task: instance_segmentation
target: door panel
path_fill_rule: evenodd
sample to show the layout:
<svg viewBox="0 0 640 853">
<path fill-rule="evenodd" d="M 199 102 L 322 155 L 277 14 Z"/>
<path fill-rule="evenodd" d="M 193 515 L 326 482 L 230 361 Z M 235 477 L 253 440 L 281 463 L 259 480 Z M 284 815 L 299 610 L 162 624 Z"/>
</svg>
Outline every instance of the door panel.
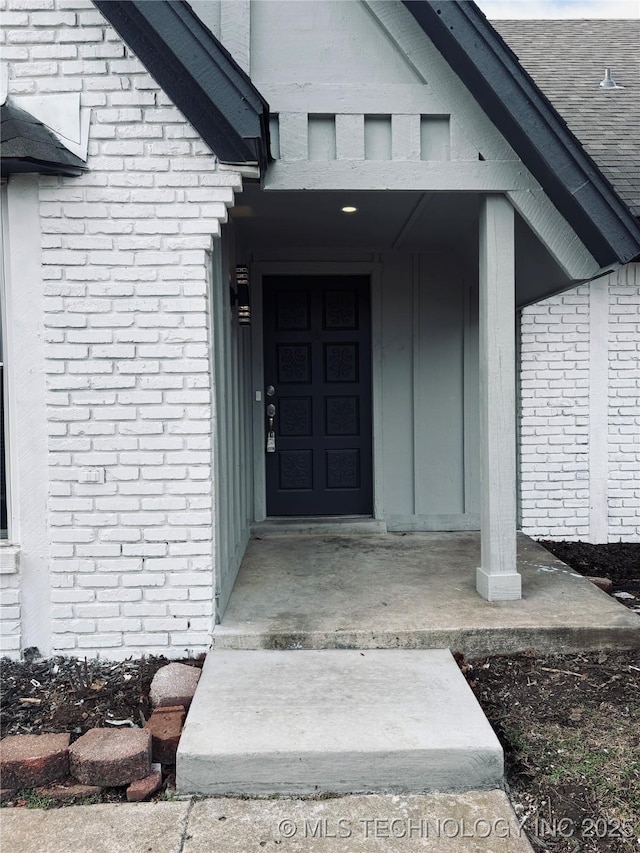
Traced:
<svg viewBox="0 0 640 853">
<path fill-rule="evenodd" d="M 271 516 L 370 514 L 372 510 L 371 377 L 370 308 L 369 281 L 367 276 L 265 276 L 264 281 L 264 341 L 265 387 L 274 386 L 273 396 L 265 396 L 265 417 L 268 423 L 266 406 L 274 404 L 275 452 L 266 452 L 267 514 Z"/>
</svg>

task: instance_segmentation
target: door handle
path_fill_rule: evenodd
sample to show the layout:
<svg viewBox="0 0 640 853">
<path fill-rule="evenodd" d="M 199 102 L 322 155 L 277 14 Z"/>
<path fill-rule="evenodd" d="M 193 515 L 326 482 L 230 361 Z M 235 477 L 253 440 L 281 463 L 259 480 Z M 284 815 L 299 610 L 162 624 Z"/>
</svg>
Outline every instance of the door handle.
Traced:
<svg viewBox="0 0 640 853">
<path fill-rule="evenodd" d="M 267 407 L 266 412 L 267 414 L 269 427 L 267 435 L 267 445 L 266 449 L 267 453 L 274 452 L 276 448 L 275 443 L 274 419 L 276 412 L 276 406 L 271 402 Z"/>
</svg>

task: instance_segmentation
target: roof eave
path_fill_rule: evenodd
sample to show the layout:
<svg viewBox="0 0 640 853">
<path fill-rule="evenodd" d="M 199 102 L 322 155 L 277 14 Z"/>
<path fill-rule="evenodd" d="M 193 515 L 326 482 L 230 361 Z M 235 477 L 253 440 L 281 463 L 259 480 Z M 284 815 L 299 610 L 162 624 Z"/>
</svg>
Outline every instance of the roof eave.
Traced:
<svg viewBox="0 0 640 853">
<path fill-rule="evenodd" d="M 403 0 L 404 4 L 538 181 L 554 204 L 569 223 L 601 267 L 629 262 L 640 257 L 640 228 L 631 213 L 557 112 L 520 64 L 517 58 L 474 2 L 455 0 L 436 2 L 432 0 Z"/>
<path fill-rule="evenodd" d="M 93 0 L 94 4 L 138 57 L 156 81 L 202 137 L 221 162 L 236 165 L 257 165 L 263 170 L 269 162 L 269 106 L 245 73 L 185 2 L 166 0 Z"/>
<path fill-rule="evenodd" d="M 50 128 L 25 110 L 19 107 L 9 99 L 0 106 L 0 171 L 3 176 L 18 173 L 33 173 L 77 177 L 87 170 L 87 164 L 63 145 Z"/>
<path fill-rule="evenodd" d="M 3 158 L 0 162 L 0 173 L 3 177 L 8 175 L 15 174 L 35 173 L 45 175 L 67 177 L 78 177 L 84 173 L 88 169 L 78 166 L 73 166 L 68 164 L 39 160 L 27 157 Z"/>
</svg>

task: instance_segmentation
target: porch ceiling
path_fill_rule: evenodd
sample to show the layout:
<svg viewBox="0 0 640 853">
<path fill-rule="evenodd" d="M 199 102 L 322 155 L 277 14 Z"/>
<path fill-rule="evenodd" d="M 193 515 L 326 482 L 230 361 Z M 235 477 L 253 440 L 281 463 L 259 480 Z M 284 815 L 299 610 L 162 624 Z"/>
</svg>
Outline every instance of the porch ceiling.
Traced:
<svg viewBox="0 0 640 853">
<path fill-rule="evenodd" d="M 398 251 L 423 252 L 436 251 L 448 253 L 471 270 L 477 270 L 479 196 L 474 193 L 448 193 L 405 191 L 290 191 L 264 191 L 256 184 L 247 184 L 230 212 L 241 252 L 246 259 L 253 253 L 286 259 L 288 252 L 299 250 L 318 251 L 324 257 L 333 250 L 340 252 L 343 258 L 345 250 L 379 252 Z M 541 276 L 549 293 L 566 288 L 572 284 L 524 221 L 516 215 L 516 279 L 517 305 L 524 305 L 539 297 Z M 347 204 L 356 207 L 357 213 L 345 214 L 340 209 Z"/>
<path fill-rule="evenodd" d="M 379 250 L 406 249 L 423 249 L 427 246 L 440 246 L 458 242 L 462 236 L 473 239 L 477 233 L 478 199 L 476 194 L 406 192 L 308 191 L 272 192 L 260 190 L 257 186 L 247 185 L 230 214 L 239 228 L 243 244 L 255 248 L 375 248 Z M 347 204 L 356 207 L 357 213 L 345 214 L 340 209 Z"/>
</svg>

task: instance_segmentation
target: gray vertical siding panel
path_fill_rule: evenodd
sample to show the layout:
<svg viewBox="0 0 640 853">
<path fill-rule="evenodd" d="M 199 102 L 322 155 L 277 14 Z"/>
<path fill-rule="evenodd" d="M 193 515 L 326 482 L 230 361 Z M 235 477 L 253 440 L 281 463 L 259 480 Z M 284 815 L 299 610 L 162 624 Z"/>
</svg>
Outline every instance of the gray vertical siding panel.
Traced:
<svg viewBox="0 0 640 853">
<path fill-rule="evenodd" d="M 413 294 L 411 258 L 408 254 L 385 256 L 383 263 L 382 284 L 382 338 L 383 342 L 382 363 L 382 412 L 383 422 L 384 496 L 385 518 L 388 514 L 413 515 L 413 438 L 412 365 L 413 359 L 412 330 Z"/>
<path fill-rule="evenodd" d="M 478 336 L 477 291 L 470 290 L 463 275 L 446 254 L 387 254 L 383 260 L 382 285 L 382 378 L 384 514 L 390 529 L 477 529 L 479 488 L 477 431 L 478 421 Z"/>
<path fill-rule="evenodd" d="M 236 312 L 231 310 L 229 302 L 228 274 L 232 266 L 233 248 L 230 229 L 226 229 L 222 240 L 217 243 L 213 266 L 213 321 L 215 396 L 217 430 L 216 435 L 216 522 L 217 538 L 216 559 L 217 619 L 223 614 L 248 541 L 253 506 L 251 393 L 250 380 L 250 349 L 248 329 L 238 327 Z"/>
<path fill-rule="evenodd" d="M 452 268 L 429 256 L 422 256 L 421 261 L 419 283 L 421 298 L 419 333 L 419 373 L 421 381 L 416 390 L 416 417 L 419 425 L 415 464 L 416 492 L 416 515 L 426 515 L 463 513 L 464 509 L 463 422 L 463 350 L 464 312 L 463 289 Z"/>
</svg>

